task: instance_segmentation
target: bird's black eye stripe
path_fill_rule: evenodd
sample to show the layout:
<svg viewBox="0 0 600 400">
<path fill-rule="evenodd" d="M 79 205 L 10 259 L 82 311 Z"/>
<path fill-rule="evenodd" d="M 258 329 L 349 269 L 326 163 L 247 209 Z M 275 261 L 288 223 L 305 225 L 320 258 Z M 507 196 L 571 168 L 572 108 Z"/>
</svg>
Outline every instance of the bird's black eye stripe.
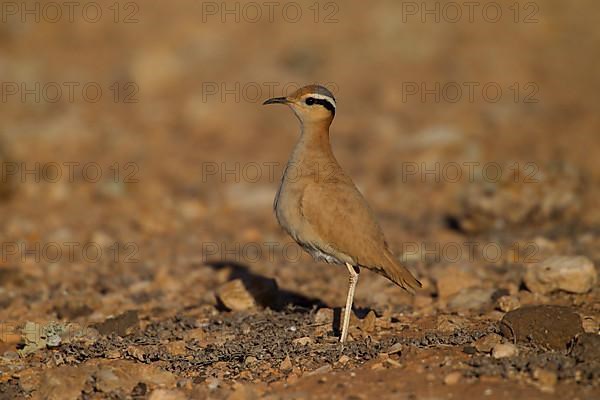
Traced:
<svg viewBox="0 0 600 400">
<path fill-rule="evenodd" d="M 305 100 L 306 104 L 310 106 L 310 105 L 317 104 L 321 105 L 331 112 L 331 113 L 335 115 L 335 106 L 330 102 L 324 99 L 321 99 L 310 97 Z"/>
</svg>

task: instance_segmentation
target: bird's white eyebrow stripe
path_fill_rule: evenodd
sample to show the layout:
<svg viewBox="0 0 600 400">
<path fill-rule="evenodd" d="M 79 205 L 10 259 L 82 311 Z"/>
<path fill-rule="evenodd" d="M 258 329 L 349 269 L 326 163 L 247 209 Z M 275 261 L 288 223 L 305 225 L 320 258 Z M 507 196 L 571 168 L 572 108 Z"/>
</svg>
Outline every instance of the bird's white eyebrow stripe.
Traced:
<svg viewBox="0 0 600 400">
<path fill-rule="evenodd" d="M 335 107 L 333 108 L 337 108 L 336 105 L 335 100 L 328 96 L 315 93 L 310 93 L 309 96 L 318 99 L 325 100 L 332 104 Z"/>
</svg>

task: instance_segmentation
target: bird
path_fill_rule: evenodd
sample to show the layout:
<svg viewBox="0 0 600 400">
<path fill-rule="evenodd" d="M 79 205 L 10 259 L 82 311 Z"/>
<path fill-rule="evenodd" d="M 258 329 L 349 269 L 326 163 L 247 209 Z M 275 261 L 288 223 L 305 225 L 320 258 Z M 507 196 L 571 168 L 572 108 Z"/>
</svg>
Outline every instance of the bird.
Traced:
<svg viewBox="0 0 600 400">
<path fill-rule="evenodd" d="M 273 205 L 275 216 L 280 226 L 306 251 L 316 260 L 346 266 L 349 274 L 349 285 L 347 294 L 340 341 L 342 345 L 347 341 L 351 310 L 361 267 L 369 269 L 383 276 L 412 294 L 422 285 L 396 258 L 390 249 L 373 211 L 350 177 L 344 171 L 334 156 L 330 142 L 330 128 L 336 113 L 336 101 L 334 95 L 324 86 L 314 84 L 300 88 L 288 96 L 269 98 L 262 105 L 281 104 L 290 107 L 300 122 L 301 133 L 285 168 Z"/>
</svg>

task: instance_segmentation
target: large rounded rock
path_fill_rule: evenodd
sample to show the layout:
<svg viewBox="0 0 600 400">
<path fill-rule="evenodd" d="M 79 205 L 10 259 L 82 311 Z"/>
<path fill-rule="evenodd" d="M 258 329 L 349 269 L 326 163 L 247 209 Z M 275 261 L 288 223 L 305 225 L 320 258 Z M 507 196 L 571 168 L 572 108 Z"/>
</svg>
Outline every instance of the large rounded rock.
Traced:
<svg viewBox="0 0 600 400">
<path fill-rule="evenodd" d="M 546 294 L 556 290 L 562 290 L 573 293 L 585 293 L 591 290 L 597 282 L 597 273 L 592 261 L 585 257 L 581 256 L 553 256 L 539 263 L 528 266 L 524 277 L 524 282 L 528 289 L 535 293 Z"/>
<path fill-rule="evenodd" d="M 582 322 L 580 316 L 568 307 L 549 305 L 542 305 L 538 306 L 526 306 L 510 312 L 506 314 L 501 321 L 500 328 L 502 334 L 509 339 L 516 342 L 535 345 L 543 348 L 557 350 L 566 350 L 570 341 L 578 334 L 583 333 Z"/>
</svg>

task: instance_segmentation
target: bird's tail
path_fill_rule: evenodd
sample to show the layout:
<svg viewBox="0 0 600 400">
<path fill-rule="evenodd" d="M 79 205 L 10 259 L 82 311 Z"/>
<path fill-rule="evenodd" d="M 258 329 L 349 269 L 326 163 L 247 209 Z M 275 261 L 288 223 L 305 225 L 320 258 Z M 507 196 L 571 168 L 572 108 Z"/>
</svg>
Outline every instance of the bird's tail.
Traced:
<svg viewBox="0 0 600 400">
<path fill-rule="evenodd" d="M 400 264 L 399 262 L 390 251 L 386 250 L 384 255 L 387 262 L 383 267 L 383 271 L 386 277 L 396 284 L 409 292 L 414 294 L 416 290 L 422 287 L 422 284 L 412 275 L 410 271 Z"/>
</svg>

